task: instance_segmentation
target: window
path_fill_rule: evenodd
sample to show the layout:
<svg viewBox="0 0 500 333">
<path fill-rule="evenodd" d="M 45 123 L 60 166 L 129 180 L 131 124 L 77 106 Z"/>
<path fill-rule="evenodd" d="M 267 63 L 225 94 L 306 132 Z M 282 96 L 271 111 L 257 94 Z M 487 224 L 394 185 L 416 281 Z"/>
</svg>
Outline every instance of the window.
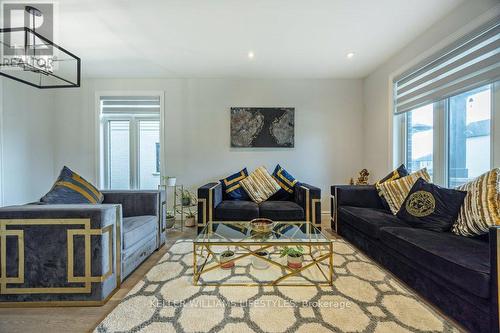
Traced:
<svg viewBox="0 0 500 333">
<path fill-rule="evenodd" d="M 453 188 L 463 184 L 479 176 L 493 167 L 492 158 L 493 145 L 500 145 L 500 142 L 494 142 L 491 131 L 494 115 L 498 116 L 499 112 L 495 112 L 492 101 L 495 94 L 499 94 L 498 89 L 494 89 L 495 85 L 500 85 L 500 81 L 477 88 L 468 91 L 425 106 L 414 109 L 396 117 L 402 117 L 406 135 L 401 137 L 404 148 L 402 162 L 406 163 L 407 168 L 413 172 L 426 167 L 436 183 Z M 436 168 L 441 176 L 436 179 L 435 174 Z M 437 145 L 436 138 L 444 138 Z M 437 119 L 439 127 L 435 124 Z"/>
<path fill-rule="evenodd" d="M 407 138 L 406 157 L 408 169 L 413 172 L 426 167 L 432 177 L 433 163 L 433 105 L 431 104 L 411 111 L 407 115 L 407 125 L 406 123 Z"/>
<path fill-rule="evenodd" d="M 102 143 L 101 146 L 103 185 L 105 189 L 155 189 L 160 183 L 160 99 L 156 97 L 111 97 L 100 97 Z"/>
<path fill-rule="evenodd" d="M 472 32 L 414 68 L 402 74 L 394 80 L 394 142 L 395 164 L 404 162 L 412 172 L 426 166 L 435 183 L 450 187 L 456 187 L 473 179 L 494 167 L 500 165 L 500 136 L 491 129 L 500 127 L 500 67 L 498 61 L 500 49 L 500 24 L 497 19 L 489 22 Z"/>
<path fill-rule="evenodd" d="M 448 183 L 450 187 L 455 187 L 464 183 L 476 177 L 489 170 L 491 158 L 490 154 L 491 150 L 490 146 L 491 142 L 490 130 L 491 128 L 491 89 L 489 85 L 452 97 L 449 101 L 449 145 L 448 152 L 449 156 Z"/>
</svg>

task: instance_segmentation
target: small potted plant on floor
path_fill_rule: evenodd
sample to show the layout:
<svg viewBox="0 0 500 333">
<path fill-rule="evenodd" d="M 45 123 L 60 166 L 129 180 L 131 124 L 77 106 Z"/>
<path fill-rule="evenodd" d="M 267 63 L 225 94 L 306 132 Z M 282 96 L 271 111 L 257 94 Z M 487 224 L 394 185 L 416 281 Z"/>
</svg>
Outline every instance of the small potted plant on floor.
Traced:
<svg viewBox="0 0 500 333">
<path fill-rule="evenodd" d="M 194 227 L 196 224 L 196 212 L 190 208 L 189 208 L 186 214 L 185 226 L 188 227 Z"/>
<path fill-rule="evenodd" d="M 235 264 L 234 262 L 235 252 L 229 249 L 223 251 L 220 255 L 221 268 L 226 269 L 231 269 Z"/>
<path fill-rule="evenodd" d="M 285 247 L 281 250 L 280 255 L 280 257 L 284 257 L 287 256 L 287 263 L 288 267 L 294 269 L 298 269 L 302 267 L 304 250 L 301 246 L 296 246 L 298 247 Z"/>
<path fill-rule="evenodd" d="M 174 212 L 170 211 L 167 211 L 166 216 L 166 228 L 169 229 L 173 227 L 175 223 L 175 216 Z"/>
</svg>

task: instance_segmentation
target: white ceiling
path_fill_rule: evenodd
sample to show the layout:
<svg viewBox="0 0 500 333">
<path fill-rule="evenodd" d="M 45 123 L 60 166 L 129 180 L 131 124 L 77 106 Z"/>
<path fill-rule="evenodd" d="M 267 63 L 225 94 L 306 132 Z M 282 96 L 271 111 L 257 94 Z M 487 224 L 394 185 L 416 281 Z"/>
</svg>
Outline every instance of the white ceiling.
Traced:
<svg viewBox="0 0 500 333">
<path fill-rule="evenodd" d="M 367 75 L 396 52 L 457 6 L 463 0 L 225 0 L 61 0 L 59 2 L 56 38 L 58 43 L 82 58 L 83 76 L 88 77 L 123 78 L 179 77 L 312 78 L 360 78 Z M 345 57 L 348 52 L 355 52 L 355 56 L 349 60 Z M 253 61 L 248 58 L 249 50 L 255 53 Z"/>
</svg>

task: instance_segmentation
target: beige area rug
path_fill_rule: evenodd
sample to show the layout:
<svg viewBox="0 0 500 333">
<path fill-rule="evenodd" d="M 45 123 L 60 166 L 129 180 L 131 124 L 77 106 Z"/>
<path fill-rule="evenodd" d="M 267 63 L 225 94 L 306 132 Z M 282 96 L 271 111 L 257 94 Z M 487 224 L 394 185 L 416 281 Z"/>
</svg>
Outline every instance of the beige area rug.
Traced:
<svg viewBox="0 0 500 333">
<path fill-rule="evenodd" d="M 458 332 L 456 327 L 429 307 L 410 291 L 343 240 L 334 240 L 334 286 L 310 287 L 268 287 L 192 286 L 192 268 L 193 258 L 191 241 L 182 240 L 174 244 L 168 252 L 130 292 L 96 329 L 95 332 L 131 332 L 152 333 L 175 332 L 312 332 Z M 255 270 L 249 262 L 242 261 L 231 270 L 215 270 L 205 277 L 204 282 L 217 281 L 235 282 L 271 279 L 280 273 L 279 269 Z M 317 269 L 294 279 L 295 282 L 321 280 L 321 272 Z"/>
</svg>

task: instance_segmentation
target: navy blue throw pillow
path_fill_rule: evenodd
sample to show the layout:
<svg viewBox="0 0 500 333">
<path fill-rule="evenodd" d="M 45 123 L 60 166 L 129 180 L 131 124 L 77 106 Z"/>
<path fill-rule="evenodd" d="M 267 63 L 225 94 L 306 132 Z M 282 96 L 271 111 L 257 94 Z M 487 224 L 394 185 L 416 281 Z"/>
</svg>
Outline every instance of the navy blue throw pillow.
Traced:
<svg viewBox="0 0 500 333">
<path fill-rule="evenodd" d="M 405 221 L 413 227 L 418 228 L 441 232 L 449 231 L 455 222 L 467 192 L 451 189 L 444 188 L 427 182 L 420 177 L 414 184 L 400 209 L 397 214 L 397 217 Z"/>
<path fill-rule="evenodd" d="M 104 197 L 102 193 L 90 183 L 76 173 L 69 169 L 68 167 L 64 166 L 60 173 L 60 174 L 52 188 L 40 201 L 49 204 L 95 204 L 102 203 Z"/>
<path fill-rule="evenodd" d="M 268 200 L 282 201 L 291 200 L 294 194 L 295 186 L 299 183 L 294 177 L 278 164 L 275 168 L 272 176 L 280 186 L 282 188 Z"/>
<path fill-rule="evenodd" d="M 241 186 L 240 181 L 244 179 L 248 176 L 248 172 L 246 167 L 239 172 L 231 175 L 225 178 L 220 180 L 225 198 L 232 200 L 250 200 L 248 195 Z"/>
</svg>

